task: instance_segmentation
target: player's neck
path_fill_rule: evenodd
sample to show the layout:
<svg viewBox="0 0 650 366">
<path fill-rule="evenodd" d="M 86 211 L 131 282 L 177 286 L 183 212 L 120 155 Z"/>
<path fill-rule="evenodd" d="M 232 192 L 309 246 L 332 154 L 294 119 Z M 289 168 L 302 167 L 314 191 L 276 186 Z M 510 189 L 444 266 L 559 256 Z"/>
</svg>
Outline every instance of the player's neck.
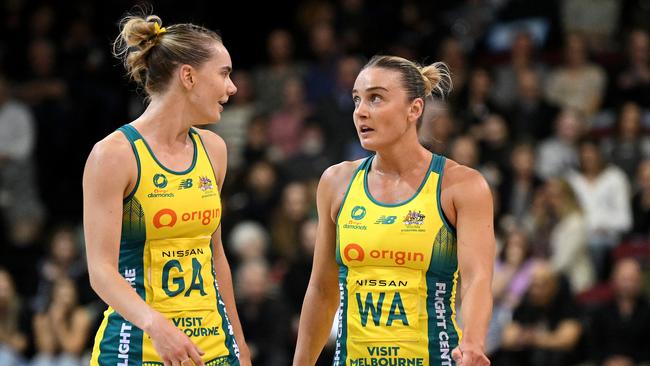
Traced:
<svg viewBox="0 0 650 366">
<path fill-rule="evenodd" d="M 431 153 L 423 147 L 416 141 L 415 143 L 401 144 L 394 144 L 387 148 L 377 152 L 373 168 L 380 173 L 392 175 L 403 175 L 408 174 L 416 170 L 420 170 L 420 165 L 428 165 L 430 161 Z"/>
<path fill-rule="evenodd" d="M 176 102 L 170 100 L 170 98 L 153 99 L 144 112 L 134 123 L 139 128 L 141 133 L 145 134 L 163 144 L 173 145 L 177 143 L 183 143 L 187 141 L 188 132 L 192 125 L 185 112 L 185 109 Z"/>
</svg>

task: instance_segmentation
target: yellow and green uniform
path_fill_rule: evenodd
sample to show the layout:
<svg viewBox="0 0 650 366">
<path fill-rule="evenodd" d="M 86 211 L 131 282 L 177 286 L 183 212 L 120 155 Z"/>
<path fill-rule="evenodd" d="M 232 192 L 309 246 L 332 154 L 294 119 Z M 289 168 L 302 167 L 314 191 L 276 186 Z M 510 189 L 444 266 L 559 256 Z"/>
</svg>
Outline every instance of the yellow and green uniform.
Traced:
<svg viewBox="0 0 650 366">
<path fill-rule="evenodd" d="M 144 301 L 171 321 L 205 352 L 203 359 L 208 366 L 223 365 L 239 365 L 238 350 L 224 304 L 219 293 L 213 263 L 211 237 L 220 224 L 221 208 L 219 189 L 209 157 L 198 133 L 192 128 L 189 133 L 194 146 L 194 155 L 190 168 L 181 172 L 168 169 L 158 161 L 138 131 L 129 124 L 119 129 L 131 143 L 138 164 L 138 178 L 133 192 L 124 199 L 118 271 Z M 163 365 L 153 346 L 149 336 L 109 307 L 104 314 L 104 318 L 95 338 L 91 365 L 131 366 L 140 365 Z"/>
<path fill-rule="evenodd" d="M 425 366 L 454 365 L 450 352 L 458 345 L 461 335 L 455 317 L 455 301 L 458 270 L 455 229 L 446 220 L 440 204 L 440 188 L 445 161 L 445 157 L 433 155 L 429 169 L 417 192 L 409 199 L 401 203 L 389 204 L 378 202 L 369 194 L 367 178 L 373 157 L 364 160 L 354 174 L 340 208 L 336 222 L 337 232 L 336 258 L 339 265 L 339 283 L 340 297 L 339 324 L 334 365 L 367 366 Z"/>
</svg>

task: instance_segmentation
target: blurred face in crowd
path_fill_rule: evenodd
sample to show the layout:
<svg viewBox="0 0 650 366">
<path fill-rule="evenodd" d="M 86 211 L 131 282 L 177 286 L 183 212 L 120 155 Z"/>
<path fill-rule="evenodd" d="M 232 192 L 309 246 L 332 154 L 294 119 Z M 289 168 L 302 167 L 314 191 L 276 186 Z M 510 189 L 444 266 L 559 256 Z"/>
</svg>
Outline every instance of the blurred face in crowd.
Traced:
<svg viewBox="0 0 650 366">
<path fill-rule="evenodd" d="M 575 34 L 572 34 L 567 37 L 565 49 L 565 57 L 566 57 L 568 66 L 573 67 L 579 67 L 585 64 L 587 60 L 587 52 L 586 45 L 583 39 L 579 36 Z"/>
<path fill-rule="evenodd" d="M 268 291 L 268 269 L 265 264 L 258 262 L 250 262 L 244 264 L 240 269 L 238 276 L 241 296 L 246 299 L 255 301 L 265 298 Z"/>
<path fill-rule="evenodd" d="M 537 306 L 546 306 L 551 302 L 557 289 L 557 280 L 549 264 L 545 262 L 536 262 L 531 272 L 531 279 L 529 287 L 529 295 L 532 303 Z"/>
<path fill-rule="evenodd" d="M 72 281 L 66 278 L 62 278 L 57 280 L 54 286 L 53 291 L 52 298 L 52 302 L 56 304 L 68 306 L 74 306 L 77 302 L 77 294 L 76 290 Z"/>
<path fill-rule="evenodd" d="M 355 57 L 349 56 L 341 59 L 338 64 L 337 73 L 337 79 L 339 87 L 344 89 L 349 92 L 354 86 L 354 82 L 362 67 L 361 62 Z"/>
<path fill-rule="evenodd" d="M 483 128 L 484 138 L 487 143 L 493 146 L 499 146 L 503 144 L 507 143 L 508 132 L 505 120 L 499 116 L 495 115 L 490 115 L 483 123 Z"/>
<path fill-rule="evenodd" d="M 15 291 L 11 277 L 9 273 L 5 269 L 0 269 L 0 308 L 4 304 L 14 300 Z"/>
<path fill-rule="evenodd" d="M 293 47 L 292 40 L 290 33 L 284 30 L 274 30 L 269 36 L 267 43 L 267 47 L 268 53 L 270 57 L 271 63 L 283 63 L 291 59 L 293 51 Z"/>
<path fill-rule="evenodd" d="M 532 51 L 532 40 L 529 34 L 525 33 L 518 33 L 515 37 L 512 47 L 512 58 L 524 58 L 529 59 L 531 55 Z"/>
<path fill-rule="evenodd" d="M 587 174 L 593 174 L 597 173 L 601 171 L 603 166 L 602 156 L 598 145 L 590 141 L 584 142 L 580 145 L 580 161 L 582 170 Z"/>
<path fill-rule="evenodd" d="M 302 247 L 306 255 L 312 256 L 314 252 L 317 229 L 318 223 L 316 219 L 311 219 L 305 221 L 302 225 L 300 231 L 300 239 Z"/>
<path fill-rule="evenodd" d="M 473 71 L 471 81 L 470 87 L 472 95 L 476 97 L 486 97 L 489 95 L 491 82 L 490 77 L 486 70 L 482 69 L 477 69 Z"/>
<path fill-rule="evenodd" d="M 471 137 L 465 136 L 459 136 L 454 142 L 451 151 L 451 158 L 460 164 L 470 167 L 475 167 L 478 163 L 478 150 L 475 141 Z"/>
<path fill-rule="evenodd" d="M 570 143 L 572 143 L 576 141 L 580 135 L 582 130 L 581 122 L 579 121 L 577 116 L 574 112 L 570 111 L 563 111 L 558 117 L 556 121 L 556 128 L 557 134 L 560 139 Z"/>
<path fill-rule="evenodd" d="M 645 65 L 646 67 L 648 62 L 650 51 L 650 36 L 646 32 L 639 30 L 630 33 L 629 46 L 630 58 L 635 65 L 640 66 Z"/>
<path fill-rule="evenodd" d="M 641 116 L 641 112 L 639 106 L 634 103 L 627 103 L 622 107 L 620 118 L 619 133 L 621 137 L 633 139 L 638 138 L 641 127 L 641 123 L 640 120 Z"/>
<path fill-rule="evenodd" d="M 367 150 L 375 151 L 398 141 L 411 129 L 415 128 L 417 120 L 421 114 L 421 110 L 417 113 L 413 112 L 402 83 L 402 79 L 399 72 L 378 67 L 368 67 L 360 72 L 357 78 L 352 91 L 352 97 L 355 104 L 353 118 L 362 147 Z"/>
<path fill-rule="evenodd" d="M 535 162 L 535 157 L 534 152 L 532 146 L 528 145 L 518 145 L 513 151 L 511 160 L 513 169 L 517 176 L 522 177 L 528 177 L 532 176 Z"/>
<path fill-rule="evenodd" d="M 613 283 L 616 294 L 621 298 L 634 299 L 640 294 L 642 282 L 641 277 L 641 269 L 638 262 L 633 259 L 629 258 L 627 259 L 623 259 L 616 264 L 613 276 Z"/>
<path fill-rule="evenodd" d="M 540 95 L 539 85 L 539 81 L 536 73 L 530 70 L 525 70 L 520 73 L 518 80 L 519 92 L 519 96 L 525 101 L 534 101 L 539 99 Z"/>
<path fill-rule="evenodd" d="M 268 163 L 264 162 L 257 162 L 251 169 L 249 175 L 248 182 L 248 186 L 254 191 L 260 193 L 266 193 L 272 189 L 276 182 L 276 175 L 275 171 L 272 166 Z"/>
<path fill-rule="evenodd" d="M 73 232 L 66 230 L 60 230 L 53 236 L 51 246 L 51 252 L 53 257 L 57 263 L 64 265 L 70 264 L 72 262 L 76 259 L 78 252 L 76 243 Z"/>
<path fill-rule="evenodd" d="M 508 236 L 507 241 L 504 248 L 505 252 L 505 261 L 510 264 L 518 267 L 523 263 L 526 258 L 527 253 L 528 249 L 528 245 L 526 236 L 521 232 L 514 229 Z"/>
<path fill-rule="evenodd" d="M 290 219 L 296 221 L 303 219 L 307 212 L 308 207 L 307 196 L 307 187 L 302 183 L 296 182 L 292 182 L 285 187 L 283 197 L 283 207 L 285 212 Z"/>
</svg>

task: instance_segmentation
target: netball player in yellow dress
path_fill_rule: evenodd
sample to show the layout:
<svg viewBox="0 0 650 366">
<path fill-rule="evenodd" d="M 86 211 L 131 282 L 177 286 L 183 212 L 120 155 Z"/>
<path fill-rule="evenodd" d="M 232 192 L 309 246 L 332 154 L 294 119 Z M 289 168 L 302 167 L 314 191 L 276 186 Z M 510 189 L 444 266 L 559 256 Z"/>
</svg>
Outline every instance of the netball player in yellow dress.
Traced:
<svg viewBox="0 0 650 366">
<path fill-rule="evenodd" d="M 226 148 L 223 140 L 215 134 L 192 127 L 219 120 L 224 104 L 237 90 L 230 78 L 232 68 L 230 55 L 218 35 L 208 29 L 190 24 L 178 24 L 161 28 L 161 18 L 132 16 L 124 19 L 115 46 L 116 55 L 122 56 L 129 75 L 144 88 L 150 100 L 145 112 L 134 121 L 123 126 L 95 145 L 87 161 L 83 179 L 84 201 L 84 226 L 91 284 L 100 297 L 109 305 L 95 339 L 91 365 L 250 365 L 250 358 L 235 307 L 230 270 L 222 247 L 220 226 L 221 214 L 220 192 L 226 172 Z"/>
</svg>

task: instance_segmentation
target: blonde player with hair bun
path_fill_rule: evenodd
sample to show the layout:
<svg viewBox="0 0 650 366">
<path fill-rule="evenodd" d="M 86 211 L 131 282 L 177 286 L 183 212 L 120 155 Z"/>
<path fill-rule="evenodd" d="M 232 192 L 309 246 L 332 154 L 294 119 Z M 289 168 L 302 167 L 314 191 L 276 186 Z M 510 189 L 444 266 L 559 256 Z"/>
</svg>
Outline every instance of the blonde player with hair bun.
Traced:
<svg viewBox="0 0 650 366">
<path fill-rule="evenodd" d="M 163 27 L 159 16 L 126 16 L 121 23 L 121 32 L 114 44 L 114 54 L 121 58 L 130 77 L 142 87 L 148 96 L 149 102 L 143 114 L 134 121 L 121 127 L 94 146 L 86 164 L 83 180 L 84 202 L 84 225 L 91 286 L 109 306 L 95 339 L 91 365 L 157 365 L 174 366 L 205 365 L 251 365 L 250 358 L 235 306 L 230 269 L 222 246 L 220 225 L 221 215 L 220 191 L 226 174 L 226 147 L 223 139 L 209 131 L 193 128 L 219 120 L 225 103 L 237 90 L 230 77 L 232 66 L 231 58 L 220 37 L 214 32 L 194 24 L 179 24 Z"/>
<path fill-rule="evenodd" d="M 477 171 L 430 152 L 418 143 L 417 129 L 430 94 L 444 96 L 451 88 L 451 79 L 446 64 L 437 63 L 421 67 L 406 59 L 392 56 L 375 56 L 365 66 L 356 79 L 352 95 L 355 105 L 353 117 L 361 145 L 374 154 L 365 159 L 337 164 L 327 169 L 320 180 L 317 196 L 319 222 L 313 268 L 301 315 L 298 340 L 294 361 L 295 366 L 314 365 L 327 339 L 334 315 L 338 309 L 338 333 L 333 365 L 400 365 L 423 366 L 460 365 L 465 366 L 490 365 L 484 353 L 484 343 L 492 307 L 491 283 L 495 250 L 492 199 L 487 182 Z M 462 299 L 462 329 L 456 321 L 455 299 L 459 292 Z M 462 286 L 456 288 L 460 277 Z"/>
</svg>

